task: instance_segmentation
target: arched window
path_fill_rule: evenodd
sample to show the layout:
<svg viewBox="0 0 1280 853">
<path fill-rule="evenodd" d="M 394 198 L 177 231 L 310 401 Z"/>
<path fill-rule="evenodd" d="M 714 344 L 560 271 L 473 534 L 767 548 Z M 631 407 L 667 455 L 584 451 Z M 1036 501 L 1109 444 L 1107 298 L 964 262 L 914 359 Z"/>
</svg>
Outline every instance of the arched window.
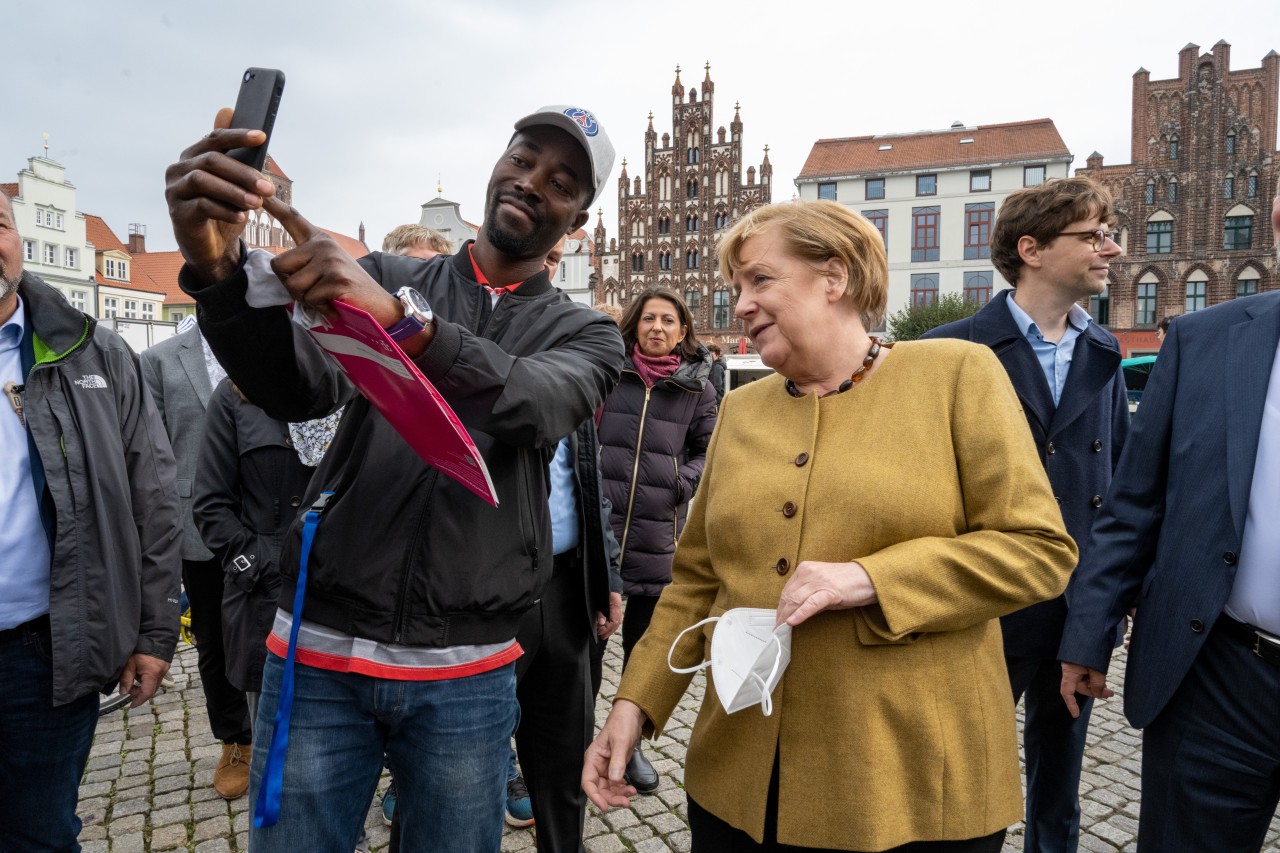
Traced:
<svg viewBox="0 0 1280 853">
<path fill-rule="evenodd" d="M 690 198 L 698 198 L 698 183 L 696 179 L 690 179 L 687 183 L 686 189 L 687 197 Z"/>
<path fill-rule="evenodd" d="M 686 265 L 687 269 L 699 269 L 699 253 L 697 249 L 690 249 L 686 255 Z"/>
<path fill-rule="evenodd" d="M 635 273 L 642 273 L 644 270 L 644 262 L 643 255 L 639 253 L 632 254 L 631 270 Z"/>
<path fill-rule="evenodd" d="M 1224 218 L 1223 235 L 1223 248 L 1227 250 L 1252 249 L 1252 235 L 1254 216 L 1253 210 L 1245 205 L 1237 204 L 1229 210 Z"/>
<path fill-rule="evenodd" d="M 1158 279 L 1154 273 L 1147 273 L 1138 281 L 1137 290 L 1135 324 L 1139 326 L 1155 326 L 1157 319 L 1157 295 Z"/>
<path fill-rule="evenodd" d="M 1167 194 L 1167 199 L 1169 203 L 1176 203 L 1178 199 L 1178 183 L 1176 178 L 1171 178 L 1168 185 Z"/>
<path fill-rule="evenodd" d="M 1179 155 L 1179 139 L 1176 134 L 1169 139 L 1168 148 L 1169 160 L 1177 160 Z"/>
<path fill-rule="evenodd" d="M 1149 179 L 1145 188 L 1144 200 L 1145 204 L 1150 205 L 1155 203 L 1155 194 L 1156 188 L 1154 179 Z"/>
<path fill-rule="evenodd" d="M 671 255 L 669 251 L 665 251 L 659 254 L 660 270 L 669 271 L 671 268 Z"/>
<path fill-rule="evenodd" d="M 1228 155 L 1234 155 L 1236 152 L 1236 134 L 1234 130 L 1230 130 L 1227 134 L 1225 142 L 1225 153 Z"/>
<path fill-rule="evenodd" d="M 1233 175 L 1229 174 L 1225 176 L 1223 186 L 1223 197 L 1226 199 L 1230 199 L 1234 198 L 1235 186 Z"/>
<path fill-rule="evenodd" d="M 1149 218 L 1146 224 L 1146 254 L 1166 254 L 1172 252 L 1173 230 L 1173 217 L 1165 211 L 1158 211 Z"/>
<path fill-rule="evenodd" d="M 1250 173 L 1247 179 L 1246 194 L 1248 198 L 1258 198 L 1258 175 L 1256 171 Z"/>
<path fill-rule="evenodd" d="M 713 295 L 713 327 L 717 329 L 729 328 L 730 320 L 729 295 L 727 290 L 716 290 Z"/>
<path fill-rule="evenodd" d="M 1237 278 L 1237 287 L 1236 294 L 1237 298 L 1242 297 L 1256 295 L 1258 291 L 1258 287 L 1260 276 L 1257 270 L 1250 266 L 1241 271 Z"/>
<path fill-rule="evenodd" d="M 685 300 L 696 323 L 700 307 L 700 291 L 695 288 L 691 288 L 685 292 Z"/>
<path fill-rule="evenodd" d="M 1207 292 L 1208 276 L 1201 269 L 1189 274 L 1186 285 L 1185 313 L 1191 313 L 1207 307 Z"/>
<path fill-rule="evenodd" d="M 691 214 L 687 217 L 686 224 L 686 230 L 692 232 L 697 232 L 699 229 L 699 219 L 697 214 Z"/>
</svg>

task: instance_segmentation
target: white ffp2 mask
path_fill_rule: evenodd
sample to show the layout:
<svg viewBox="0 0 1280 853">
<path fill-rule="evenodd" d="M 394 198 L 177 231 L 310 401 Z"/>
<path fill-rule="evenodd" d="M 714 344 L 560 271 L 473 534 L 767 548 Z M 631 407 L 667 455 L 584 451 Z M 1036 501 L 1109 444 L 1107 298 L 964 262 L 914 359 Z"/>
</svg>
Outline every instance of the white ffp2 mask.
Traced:
<svg viewBox="0 0 1280 853">
<path fill-rule="evenodd" d="M 753 608 L 737 608 L 726 611 L 722 616 L 705 618 L 681 632 L 674 641 L 668 653 L 668 666 L 675 673 L 687 674 L 711 667 L 712 682 L 725 712 L 730 714 L 759 703 L 764 715 L 769 716 L 772 711 L 771 694 L 790 661 L 792 629 L 790 625 L 784 624 L 774 627 L 777 617 L 776 610 Z M 711 623 L 717 623 L 712 635 L 711 659 L 689 668 L 677 668 L 672 663 L 671 657 L 681 638 L 689 632 Z"/>
</svg>

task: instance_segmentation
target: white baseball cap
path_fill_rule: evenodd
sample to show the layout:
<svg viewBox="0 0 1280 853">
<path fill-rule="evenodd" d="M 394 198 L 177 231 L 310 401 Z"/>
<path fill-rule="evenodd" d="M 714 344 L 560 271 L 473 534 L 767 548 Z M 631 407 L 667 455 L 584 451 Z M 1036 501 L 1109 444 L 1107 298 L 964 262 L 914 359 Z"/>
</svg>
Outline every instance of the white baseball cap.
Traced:
<svg viewBox="0 0 1280 853">
<path fill-rule="evenodd" d="M 604 184 L 612 170 L 615 158 L 615 150 L 605 131 L 592 112 L 586 109 L 569 105 L 551 105 L 543 107 L 517 121 L 514 126 L 517 131 L 538 125 L 549 125 L 562 129 L 581 144 L 586 153 L 591 167 L 592 195 L 588 204 L 593 203 L 599 196 Z"/>
</svg>

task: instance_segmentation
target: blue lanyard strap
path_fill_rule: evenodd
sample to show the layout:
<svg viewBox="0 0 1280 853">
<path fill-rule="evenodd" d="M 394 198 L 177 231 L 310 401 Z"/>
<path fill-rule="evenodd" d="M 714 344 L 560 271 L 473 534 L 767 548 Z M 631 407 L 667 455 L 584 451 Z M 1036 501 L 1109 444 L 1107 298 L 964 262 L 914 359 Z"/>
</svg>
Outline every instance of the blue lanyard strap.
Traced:
<svg viewBox="0 0 1280 853">
<path fill-rule="evenodd" d="M 305 515 L 302 539 L 299 574 L 296 585 L 291 627 L 271 741 L 254 810 L 253 823 L 255 828 L 274 826 L 279 818 L 283 781 L 284 763 L 288 746 L 290 722 L 294 695 L 294 668 L 299 631 L 302 621 L 309 557 L 315 533 L 327 504 L 334 492 L 323 492 Z"/>
</svg>

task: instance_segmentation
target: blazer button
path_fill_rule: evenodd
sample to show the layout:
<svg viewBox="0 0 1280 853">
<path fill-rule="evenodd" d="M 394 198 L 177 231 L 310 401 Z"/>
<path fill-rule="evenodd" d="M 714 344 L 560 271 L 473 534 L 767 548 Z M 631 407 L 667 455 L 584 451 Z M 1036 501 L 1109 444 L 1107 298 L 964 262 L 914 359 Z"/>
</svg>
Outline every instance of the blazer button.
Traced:
<svg viewBox="0 0 1280 853">
<path fill-rule="evenodd" d="M 1101 452 L 1103 445 L 1100 439 L 1095 439 L 1092 445 L 1092 450 L 1095 452 Z"/>
<path fill-rule="evenodd" d="M 1094 495 L 1091 500 L 1091 503 L 1094 508 L 1099 508 L 1102 504 L 1102 498 L 1098 495 Z"/>
<path fill-rule="evenodd" d="M 787 518 L 791 518 L 796 515 L 798 508 L 794 502 L 788 501 L 783 505 L 782 510 L 783 515 Z"/>
<path fill-rule="evenodd" d="M 785 557 L 778 560 L 775 567 L 777 574 L 781 576 L 787 574 L 790 567 L 789 562 Z"/>
<path fill-rule="evenodd" d="M 794 464 L 798 467 L 803 467 L 809 459 L 809 454 L 806 452 L 802 452 L 794 459 Z"/>
<path fill-rule="evenodd" d="M 1237 562 L 1237 556 L 1235 552 L 1231 551 L 1226 551 L 1223 555 L 1224 562 L 1228 565 L 1235 565 Z"/>
<path fill-rule="evenodd" d="M 1190 620 L 1190 627 L 1193 632 L 1197 633 L 1201 633 L 1204 629 L 1204 625 L 1202 621 L 1197 619 Z"/>
<path fill-rule="evenodd" d="M 289 502 L 291 507 L 296 508 L 300 507 L 301 503 L 301 498 L 298 496 L 292 496 Z"/>
<path fill-rule="evenodd" d="M 1052 455 L 1057 451 L 1053 442 L 1048 442 L 1046 449 L 1047 454 Z"/>
</svg>

